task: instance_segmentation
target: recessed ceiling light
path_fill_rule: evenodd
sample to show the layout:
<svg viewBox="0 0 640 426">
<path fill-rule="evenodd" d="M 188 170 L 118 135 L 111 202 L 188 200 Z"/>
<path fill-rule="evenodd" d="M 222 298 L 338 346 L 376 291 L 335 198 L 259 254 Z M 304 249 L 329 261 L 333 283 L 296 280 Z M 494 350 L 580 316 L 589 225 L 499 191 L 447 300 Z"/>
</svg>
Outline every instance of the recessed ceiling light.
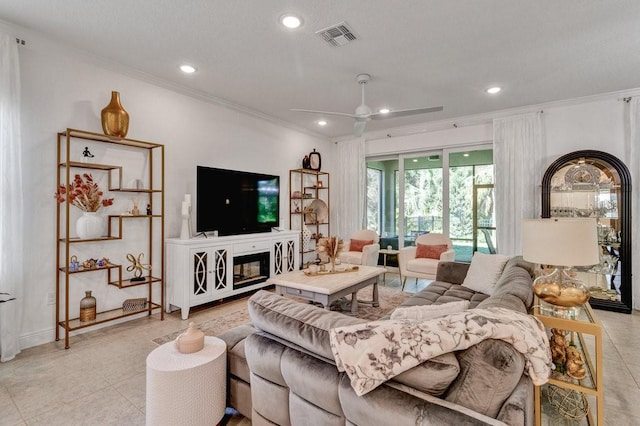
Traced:
<svg viewBox="0 0 640 426">
<path fill-rule="evenodd" d="M 469 157 L 469 153 L 463 153 L 464 158 L 465 157 Z"/>
<path fill-rule="evenodd" d="M 280 20 L 281 24 L 287 28 L 291 29 L 295 29 L 299 28 L 302 24 L 302 18 L 292 14 L 285 14 L 280 17 Z"/>
<path fill-rule="evenodd" d="M 418 159 L 412 159 L 413 162 L 416 163 L 418 162 Z"/>
<path fill-rule="evenodd" d="M 380 108 L 378 112 L 382 114 L 386 114 L 390 112 L 390 109 L 388 108 Z"/>
<path fill-rule="evenodd" d="M 186 64 L 184 64 L 179 67 L 181 71 L 187 74 L 195 73 L 196 69 L 194 66 Z"/>
<path fill-rule="evenodd" d="M 495 86 L 496 87 L 491 87 L 487 89 L 486 90 L 487 93 L 492 94 L 496 94 L 502 90 L 501 87 Z"/>
<path fill-rule="evenodd" d="M 325 120 L 318 120 L 317 123 L 317 125 L 321 126 L 325 126 L 329 123 Z"/>
</svg>

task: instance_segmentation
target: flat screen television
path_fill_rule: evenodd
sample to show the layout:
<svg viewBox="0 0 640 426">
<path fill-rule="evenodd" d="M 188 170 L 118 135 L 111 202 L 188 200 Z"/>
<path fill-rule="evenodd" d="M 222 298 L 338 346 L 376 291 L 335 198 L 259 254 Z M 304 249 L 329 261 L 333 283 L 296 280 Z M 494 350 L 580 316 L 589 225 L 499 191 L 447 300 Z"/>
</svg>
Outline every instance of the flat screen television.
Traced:
<svg viewBox="0 0 640 426">
<path fill-rule="evenodd" d="M 196 232 L 205 232 L 218 231 L 218 235 L 230 235 L 265 232 L 270 232 L 273 227 L 279 227 L 279 176 L 207 167 L 203 166 L 197 166 L 196 187 Z"/>
</svg>

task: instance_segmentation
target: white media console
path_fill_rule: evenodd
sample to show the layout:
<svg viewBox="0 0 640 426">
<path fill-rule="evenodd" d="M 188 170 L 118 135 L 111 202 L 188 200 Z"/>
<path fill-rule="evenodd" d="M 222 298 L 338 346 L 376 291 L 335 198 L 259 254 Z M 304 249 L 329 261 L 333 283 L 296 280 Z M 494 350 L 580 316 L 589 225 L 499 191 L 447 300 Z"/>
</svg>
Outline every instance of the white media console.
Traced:
<svg viewBox="0 0 640 426">
<path fill-rule="evenodd" d="M 185 321 L 188 317 L 190 307 L 199 305 L 264 287 L 269 277 L 299 269 L 299 249 L 300 231 L 285 231 L 215 237 L 198 237 L 190 239 L 166 239 L 166 270 L 167 298 L 164 309 L 168 312 L 176 308 L 181 309 L 181 316 Z"/>
</svg>

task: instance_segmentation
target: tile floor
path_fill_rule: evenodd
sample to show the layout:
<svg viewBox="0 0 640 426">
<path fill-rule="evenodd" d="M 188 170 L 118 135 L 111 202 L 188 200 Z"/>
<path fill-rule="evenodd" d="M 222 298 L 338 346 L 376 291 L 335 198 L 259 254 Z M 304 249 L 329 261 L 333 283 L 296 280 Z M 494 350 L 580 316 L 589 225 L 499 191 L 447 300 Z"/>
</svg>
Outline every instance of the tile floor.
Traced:
<svg viewBox="0 0 640 426">
<path fill-rule="evenodd" d="M 207 309 L 193 310 L 188 321 L 182 321 L 178 312 L 166 316 L 163 322 L 155 317 L 139 319 L 93 331 L 72 338 L 70 350 L 65 350 L 62 341 L 26 349 L 12 361 L 0 364 L 0 425 L 145 425 L 145 384 L 146 356 L 158 346 L 151 339 L 185 328 L 189 321 L 199 322 L 225 315 L 247 299 L 237 299 Z M 605 421 L 607 425 L 640 425 L 640 312 L 628 315 L 595 310 L 604 328 L 603 344 L 604 356 Z M 404 291 L 414 292 L 427 286 L 428 281 L 420 281 L 417 286 L 410 278 Z M 230 418 L 227 424 L 241 426 L 251 425 L 247 418 Z M 400 286 L 397 274 L 387 274 L 386 286 Z"/>
</svg>

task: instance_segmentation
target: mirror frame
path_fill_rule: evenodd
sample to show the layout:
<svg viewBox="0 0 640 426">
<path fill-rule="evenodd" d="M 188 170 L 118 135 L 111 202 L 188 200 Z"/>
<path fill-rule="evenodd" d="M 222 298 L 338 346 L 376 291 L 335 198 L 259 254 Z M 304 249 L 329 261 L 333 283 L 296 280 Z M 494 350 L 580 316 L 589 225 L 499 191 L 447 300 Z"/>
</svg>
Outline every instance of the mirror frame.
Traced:
<svg viewBox="0 0 640 426">
<path fill-rule="evenodd" d="M 620 284 L 621 302 L 591 298 L 589 302 L 592 307 L 616 312 L 631 313 L 633 300 L 632 293 L 632 276 L 631 229 L 632 225 L 631 218 L 631 176 L 625 164 L 616 157 L 606 152 L 594 150 L 582 150 L 565 154 L 553 162 L 546 170 L 542 182 L 542 218 L 550 218 L 550 210 L 551 180 L 555 173 L 564 167 L 582 158 L 592 160 L 616 171 L 620 178 L 620 198 L 618 202 L 618 212 L 621 229 L 621 238 L 620 255 L 621 265 Z"/>
</svg>

